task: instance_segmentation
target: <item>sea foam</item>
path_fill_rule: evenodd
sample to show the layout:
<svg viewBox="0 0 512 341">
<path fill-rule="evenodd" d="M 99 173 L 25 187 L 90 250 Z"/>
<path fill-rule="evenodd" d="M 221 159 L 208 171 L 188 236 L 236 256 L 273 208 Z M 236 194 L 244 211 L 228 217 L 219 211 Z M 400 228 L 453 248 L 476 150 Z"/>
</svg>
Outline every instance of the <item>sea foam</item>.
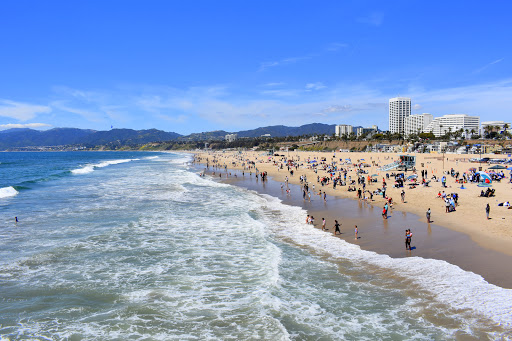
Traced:
<svg viewBox="0 0 512 341">
<path fill-rule="evenodd" d="M 399 276 L 407 278 L 434 296 L 439 302 L 450 306 L 457 310 L 471 310 L 507 328 L 512 328 L 512 289 L 507 289 L 488 283 L 480 275 L 464 270 L 457 266 L 442 260 L 428 259 L 418 257 L 396 258 L 370 251 L 362 250 L 359 246 L 334 237 L 330 234 L 302 223 L 307 212 L 301 208 L 283 204 L 280 199 L 266 195 L 262 195 L 268 200 L 268 208 L 281 211 L 285 217 L 274 232 L 283 239 L 291 240 L 299 245 L 310 247 L 320 252 L 325 253 L 337 260 L 347 260 L 357 263 L 363 263 L 391 270 Z"/>
<path fill-rule="evenodd" d="M 103 168 L 108 166 L 111 165 L 119 164 L 133 161 L 140 160 L 141 159 L 122 159 L 118 160 L 115 160 L 105 161 L 95 164 L 91 164 L 84 166 L 81 168 L 75 169 L 71 171 L 74 174 L 87 174 L 92 172 L 97 168 Z"/>
<path fill-rule="evenodd" d="M 8 187 L 0 188 L 0 198 L 4 198 L 9 197 L 16 196 L 19 192 L 11 186 Z"/>
</svg>

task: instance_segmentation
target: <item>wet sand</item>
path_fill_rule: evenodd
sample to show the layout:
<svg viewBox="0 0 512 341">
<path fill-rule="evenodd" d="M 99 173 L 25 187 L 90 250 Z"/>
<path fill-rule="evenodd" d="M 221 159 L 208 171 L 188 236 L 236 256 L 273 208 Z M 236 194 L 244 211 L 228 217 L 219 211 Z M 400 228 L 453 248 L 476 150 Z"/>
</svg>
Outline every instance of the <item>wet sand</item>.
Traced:
<svg viewBox="0 0 512 341">
<path fill-rule="evenodd" d="M 382 207 L 376 205 L 372 202 L 367 202 L 331 196 L 327 195 L 327 202 L 317 195 L 311 196 L 311 202 L 302 200 L 302 192 L 299 185 L 289 184 L 291 194 L 287 195 L 286 191 L 281 189 L 281 183 L 270 179 L 264 182 L 247 172 L 242 177 L 242 171 L 234 170 L 228 170 L 232 175 L 226 179 L 226 172 L 222 170 L 224 182 L 239 186 L 263 194 L 274 196 L 282 200 L 284 204 L 298 206 L 307 210 L 309 214 L 315 216 L 315 228 L 321 228 L 322 217 L 326 218 L 328 233 L 333 233 L 334 218 L 340 221 L 342 234 L 337 236 L 351 243 L 359 245 L 362 249 L 388 255 L 394 258 L 414 256 L 442 260 L 458 266 L 463 269 L 480 275 L 488 282 L 506 288 L 512 288 L 512 256 L 484 248 L 474 241 L 466 234 L 437 225 L 433 222 L 429 224 L 421 220 L 417 215 L 395 209 L 391 209 L 387 220 L 381 217 Z M 405 249 L 405 231 L 408 227 L 412 230 L 413 236 L 411 245 L 414 250 L 410 251 Z M 355 241 L 354 226 L 357 225 L 359 230 L 359 238 Z M 321 185 L 315 183 L 315 191 L 322 189 Z M 214 171 L 218 174 L 219 170 L 210 169 L 207 175 Z M 200 165 L 199 170 L 205 170 Z"/>
</svg>

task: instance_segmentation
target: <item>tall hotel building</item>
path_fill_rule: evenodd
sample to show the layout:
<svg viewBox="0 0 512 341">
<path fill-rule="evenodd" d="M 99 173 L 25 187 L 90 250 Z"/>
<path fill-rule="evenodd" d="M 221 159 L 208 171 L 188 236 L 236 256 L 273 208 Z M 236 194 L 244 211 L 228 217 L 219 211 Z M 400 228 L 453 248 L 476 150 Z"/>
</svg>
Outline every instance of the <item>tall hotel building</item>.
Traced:
<svg viewBox="0 0 512 341">
<path fill-rule="evenodd" d="M 389 99 L 389 131 L 392 133 L 399 133 L 403 135 L 405 132 L 405 118 L 411 115 L 411 98 L 398 97 Z"/>
</svg>

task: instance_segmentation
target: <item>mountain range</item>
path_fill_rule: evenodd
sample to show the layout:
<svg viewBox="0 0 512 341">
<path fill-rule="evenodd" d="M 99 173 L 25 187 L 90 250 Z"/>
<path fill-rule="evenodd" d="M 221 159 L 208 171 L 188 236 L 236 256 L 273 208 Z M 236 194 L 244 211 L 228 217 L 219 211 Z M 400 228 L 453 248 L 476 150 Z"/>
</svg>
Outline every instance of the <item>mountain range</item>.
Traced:
<svg viewBox="0 0 512 341">
<path fill-rule="evenodd" d="M 231 133 L 224 131 L 216 131 L 197 133 L 184 136 L 174 132 L 167 132 L 155 129 L 143 130 L 121 129 L 114 129 L 107 131 L 98 131 L 86 129 L 70 128 L 56 128 L 44 131 L 40 131 L 26 128 L 17 128 L 0 131 L 0 150 L 7 150 L 11 148 L 48 146 L 79 145 L 89 147 L 114 143 L 121 145 L 138 145 L 152 142 L 171 141 L 196 141 L 219 140 L 223 139 L 225 135 Z M 269 134 L 273 137 L 279 137 L 322 134 L 333 135 L 335 125 L 330 125 L 318 123 L 314 123 L 296 127 L 290 127 L 281 125 L 262 127 L 250 130 L 235 132 L 239 138 L 255 138 L 265 134 Z"/>
</svg>

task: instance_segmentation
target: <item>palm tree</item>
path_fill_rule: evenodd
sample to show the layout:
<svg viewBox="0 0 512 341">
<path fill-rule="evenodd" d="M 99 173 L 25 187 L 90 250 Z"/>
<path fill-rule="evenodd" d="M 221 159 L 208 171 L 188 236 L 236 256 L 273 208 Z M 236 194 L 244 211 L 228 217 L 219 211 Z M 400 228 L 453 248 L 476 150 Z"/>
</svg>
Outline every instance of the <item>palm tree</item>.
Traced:
<svg viewBox="0 0 512 341">
<path fill-rule="evenodd" d="M 503 127 L 503 134 L 505 137 L 509 137 L 510 133 L 509 134 L 508 130 L 510 127 L 511 126 L 507 123 L 505 123 Z"/>
<path fill-rule="evenodd" d="M 488 125 L 484 127 L 485 135 L 485 137 L 488 137 L 489 136 L 492 129 L 492 126 Z"/>
</svg>

